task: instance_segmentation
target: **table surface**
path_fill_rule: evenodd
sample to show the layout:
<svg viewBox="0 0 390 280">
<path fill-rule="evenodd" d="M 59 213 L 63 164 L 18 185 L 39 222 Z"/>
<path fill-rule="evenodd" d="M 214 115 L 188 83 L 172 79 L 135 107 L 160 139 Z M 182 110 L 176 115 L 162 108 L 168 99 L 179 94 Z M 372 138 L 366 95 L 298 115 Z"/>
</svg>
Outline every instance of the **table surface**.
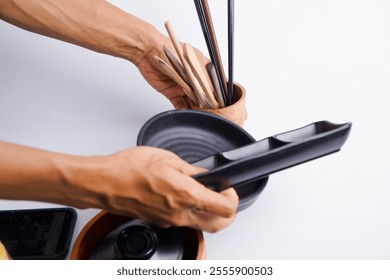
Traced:
<svg viewBox="0 0 390 280">
<path fill-rule="evenodd" d="M 390 74 L 390 3 L 386 1 L 286 1 L 248 1 L 236 1 L 235 40 L 235 80 L 246 88 L 248 117 L 245 127 L 257 140 L 320 120 L 327 120 L 338 123 L 353 121 L 352 131 L 348 141 L 340 152 L 272 175 L 264 191 L 251 207 L 239 213 L 231 226 L 216 234 L 205 234 L 207 259 L 390 259 L 390 176 L 389 168 L 390 112 L 388 108 L 390 88 L 389 78 Z M 146 83 L 133 65 L 125 61 L 21 30 L 4 22 L 0 22 L 0 139 L 53 151 L 83 155 L 98 155 L 109 154 L 135 145 L 137 134 L 144 122 L 157 113 L 171 109 L 171 105 Z M 188 42 L 208 54 L 192 1 L 147 1 L 110 1 L 120 7 L 150 22 L 164 32 L 164 22 L 170 19 L 179 40 Z M 211 1 L 210 5 L 224 63 L 227 68 L 226 3 Z M 0 209 L 55 207 L 59 205 L 36 202 L 0 200 Z M 98 209 L 78 210 L 78 220 L 74 236 L 76 237 L 86 222 L 98 213 Z"/>
</svg>

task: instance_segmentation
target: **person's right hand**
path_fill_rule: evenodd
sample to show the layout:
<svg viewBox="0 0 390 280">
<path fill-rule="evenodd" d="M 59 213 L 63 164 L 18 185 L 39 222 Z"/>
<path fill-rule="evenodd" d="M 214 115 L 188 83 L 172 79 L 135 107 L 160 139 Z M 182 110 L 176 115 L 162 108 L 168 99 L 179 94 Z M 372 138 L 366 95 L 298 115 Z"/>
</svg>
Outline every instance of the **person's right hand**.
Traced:
<svg viewBox="0 0 390 280">
<path fill-rule="evenodd" d="M 149 49 L 140 60 L 135 63 L 137 67 L 144 78 L 151 86 L 166 97 L 176 109 L 185 109 L 189 107 L 185 99 L 185 94 L 182 88 L 173 80 L 162 71 L 161 72 L 161 67 L 156 60 L 155 56 L 162 58 L 166 57 L 163 50 L 164 46 L 168 48 L 176 57 L 179 60 L 178 56 L 176 54 L 176 50 L 168 37 L 157 32 L 151 37 L 155 40 L 151 40 Z M 194 47 L 190 46 L 193 50 L 202 66 L 206 67 L 206 64 L 210 62 L 208 58 L 205 57 L 201 51 Z"/>
<path fill-rule="evenodd" d="M 129 216 L 142 219 L 163 227 L 170 226 L 186 226 L 210 232 L 216 232 L 228 226 L 234 219 L 238 204 L 238 196 L 232 188 L 220 193 L 215 192 L 202 185 L 190 176 L 205 170 L 189 164 L 171 152 L 157 148 L 141 146 L 119 152 L 109 156 L 92 157 L 93 165 L 98 167 L 95 174 L 88 176 L 88 186 L 94 193 L 99 194 L 100 208 L 107 210 L 112 213 Z"/>
</svg>

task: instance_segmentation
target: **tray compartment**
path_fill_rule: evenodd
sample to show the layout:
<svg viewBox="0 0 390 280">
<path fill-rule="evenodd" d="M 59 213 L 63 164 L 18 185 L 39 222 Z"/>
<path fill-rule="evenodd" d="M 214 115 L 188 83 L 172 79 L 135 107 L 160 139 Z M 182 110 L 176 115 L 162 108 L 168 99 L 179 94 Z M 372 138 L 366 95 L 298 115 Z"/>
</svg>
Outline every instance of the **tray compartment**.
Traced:
<svg viewBox="0 0 390 280">
<path fill-rule="evenodd" d="M 310 138 L 315 137 L 329 133 L 330 133 L 336 129 L 341 127 L 344 125 L 342 124 L 335 124 L 328 121 L 319 121 L 297 129 L 282 133 L 275 135 L 274 137 L 279 140 L 286 142 L 294 142 L 298 141 L 307 140 Z"/>
</svg>

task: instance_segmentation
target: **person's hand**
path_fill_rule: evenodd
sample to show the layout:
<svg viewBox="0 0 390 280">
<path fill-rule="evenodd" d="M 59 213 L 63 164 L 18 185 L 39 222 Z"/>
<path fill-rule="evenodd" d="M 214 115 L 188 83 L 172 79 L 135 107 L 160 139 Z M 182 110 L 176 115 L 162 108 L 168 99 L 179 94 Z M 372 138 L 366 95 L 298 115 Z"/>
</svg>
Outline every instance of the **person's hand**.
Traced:
<svg viewBox="0 0 390 280">
<path fill-rule="evenodd" d="M 154 56 L 162 58 L 166 57 L 163 51 L 163 46 L 166 46 L 173 54 L 177 54 L 169 38 L 160 34 L 156 39 L 154 45 L 150 49 L 136 65 L 142 75 L 149 84 L 155 89 L 159 92 L 163 94 L 172 104 L 176 109 L 183 109 L 188 108 L 187 102 L 185 100 L 185 94 L 182 88 L 174 81 L 162 71 L 156 60 Z M 197 57 L 202 65 L 205 66 L 209 61 L 198 49 L 193 47 Z"/>
<path fill-rule="evenodd" d="M 181 159 L 173 153 L 165 150 L 149 147 L 136 147 L 107 156 L 91 158 L 95 166 L 99 166 L 97 173 L 92 176 L 88 176 L 89 187 L 96 193 L 101 193 L 101 208 L 113 213 L 142 219 L 163 227 L 170 226 L 187 226 L 210 232 L 216 232 L 229 225 L 234 219 L 238 203 L 238 196 L 232 188 L 220 193 L 210 190 L 189 176 L 205 170 L 191 165 Z"/>
</svg>

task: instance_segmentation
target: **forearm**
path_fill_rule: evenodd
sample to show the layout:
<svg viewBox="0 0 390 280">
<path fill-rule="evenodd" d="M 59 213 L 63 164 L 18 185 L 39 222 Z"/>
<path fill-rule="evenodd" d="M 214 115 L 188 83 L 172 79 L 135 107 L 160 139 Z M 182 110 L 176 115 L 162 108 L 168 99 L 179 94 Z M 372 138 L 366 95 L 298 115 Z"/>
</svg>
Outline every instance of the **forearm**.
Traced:
<svg viewBox="0 0 390 280">
<path fill-rule="evenodd" d="M 136 64 L 159 40 L 162 35 L 151 25 L 140 19 L 125 12 L 105 1 L 100 0 L 0 0 L 0 18 L 10 23 L 30 31 L 72 43 L 99 52 L 127 59 Z"/>
<path fill-rule="evenodd" d="M 85 208 L 84 204 L 91 204 L 95 199 L 88 190 L 82 188 L 70 183 L 66 174 L 73 173 L 77 174 L 79 170 L 88 168 L 88 162 L 84 157 L 61 154 L 4 142 L 0 142 L 0 195 L 2 199 L 43 201 L 48 202 L 71 205 L 76 207 Z"/>
<path fill-rule="evenodd" d="M 0 199 L 43 201 L 71 206 L 81 209 L 86 208 L 93 208 L 104 209 L 115 214 L 137 217 L 161 226 L 173 225 L 180 226 L 189 226 L 212 232 L 222 229 L 233 221 L 238 203 L 238 195 L 231 189 L 221 193 L 215 192 L 203 186 L 189 175 L 204 171 L 203 169 L 190 165 L 171 152 L 151 147 L 138 147 L 126 150 L 107 156 L 82 157 L 50 152 L 8 143 L 0 141 Z"/>
</svg>

